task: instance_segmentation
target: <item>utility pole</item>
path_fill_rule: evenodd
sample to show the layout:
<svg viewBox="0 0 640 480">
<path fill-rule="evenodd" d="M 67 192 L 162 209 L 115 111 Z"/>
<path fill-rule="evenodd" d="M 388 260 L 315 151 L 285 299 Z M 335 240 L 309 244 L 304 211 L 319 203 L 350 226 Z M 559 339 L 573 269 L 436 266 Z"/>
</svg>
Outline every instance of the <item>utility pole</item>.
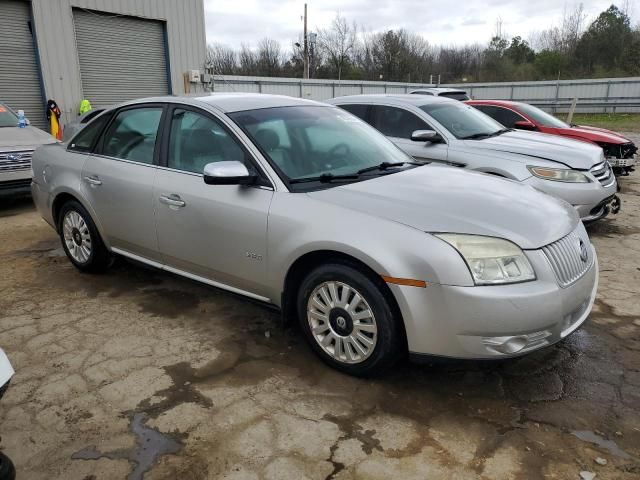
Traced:
<svg viewBox="0 0 640 480">
<path fill-rule="evenodd" d="M 305 2 L 304 7 L 304 34 L 303 41 L 304 39 L 303 67 L 304 71 L 303 72 L 303 78 L 308 80 L 309 76 L 309 51 L 308 46 L 307 23 L 307 5 Z"/>
</svg>

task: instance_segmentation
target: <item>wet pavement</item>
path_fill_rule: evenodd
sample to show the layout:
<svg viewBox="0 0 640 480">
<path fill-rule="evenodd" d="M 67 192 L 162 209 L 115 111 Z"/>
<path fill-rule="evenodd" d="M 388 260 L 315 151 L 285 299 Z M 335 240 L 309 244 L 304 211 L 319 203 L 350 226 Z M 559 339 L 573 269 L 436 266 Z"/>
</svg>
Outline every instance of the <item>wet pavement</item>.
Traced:
<svg viewBox="0 0 640 480">
<path fill-rule="evenodd" d="M 443 361 L 421 366 L 403 363 L 381 378 L 364 380 L 347 377 L 327 368 L 310 351 L 295 328 L 282 329 L 277 313 L 238 297 L 178 277 L 119 260 L 106 275 L 80 275 L 63 256 L 57 237 L 26 201 L 0 207 L 0 341 L 18 372 L 0 407 L 0 448 L 15 461 L 20 479 L 273 479 L 477 479 L 580 479 L 580 472 L 595 473 L 598 479 L 640 478 L 640 173 L 622 179 L 623 212 L 589 229 L 598 252 L 601 271 L 599 295 L 589 322 L 566 341 L 520 359 L 495 362 Z"/>
</svg>

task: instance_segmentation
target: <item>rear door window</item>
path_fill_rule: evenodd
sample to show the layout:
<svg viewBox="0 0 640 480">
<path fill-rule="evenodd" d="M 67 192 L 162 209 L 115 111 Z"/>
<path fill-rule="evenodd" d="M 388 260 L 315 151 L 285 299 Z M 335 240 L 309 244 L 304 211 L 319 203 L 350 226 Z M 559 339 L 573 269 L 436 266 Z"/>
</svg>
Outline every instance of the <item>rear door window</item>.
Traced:
<svg viewBox="0 0 640 480">
<path fill-rule="evenodd" d="M 368 114 L 369 112 L 370 106 L 365 104 L 349 104 L 347 105 L 339 105 L 339 107 L 343 109 L 365 121 L 369 122 L 369 118 Z"/>
<path fill-rule="evenodd" d="M 373 107 L 373 126 L 386 136 L 406 139 L 410 139 L 413 132 L 417 130 L 433 130 L 429 125 L 415 114 L 402 108 L 378 105 Z"/>
<path fill-rule="evenodd" d="M 515 122 L 525 120 L 525 118 L 511 110 L 505 108 L 489 105 L 474 105 L 477 109 L 486 114 L 503 125 L 508 128 L 515 128 Z"/>
<path fill-rule="evenodd" d="M 111 115 L 105 114 L 89 124 L 74 137 L 69 145 L 68 150 L 87 153 L 92 151 L 98 137 L 109 120 Z"/>
<path fill-rule="evenodd" d="M 148 164 L 153 164 L 157 136 L 161 118 L 162 119 L 163 107 L 141 107 L 124 110 L 119 112 L 104 134 L 102 149 L 101 153 L 106 156 Z"/>
</svg>

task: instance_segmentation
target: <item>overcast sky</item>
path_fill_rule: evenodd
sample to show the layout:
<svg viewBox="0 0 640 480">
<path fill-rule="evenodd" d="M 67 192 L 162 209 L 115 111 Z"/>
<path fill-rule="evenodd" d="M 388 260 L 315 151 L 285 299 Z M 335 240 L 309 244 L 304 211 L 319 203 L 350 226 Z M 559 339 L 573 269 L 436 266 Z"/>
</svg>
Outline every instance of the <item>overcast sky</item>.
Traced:
<svg viewBox="0 0 640 480">
<path fill-rule="evenodd" d="M 430 43 L 444 45 L 479 42 L 487 43 L 495 31 L 497 18 L 502 18 L 502 33 L 511 36 L 520 35 L 527 39 L 532 32 L 541 30 L 560 23 L 565 7 L 572 10 L 578 2 L 557 0 L 466 0 L 462 1 L 440 0 L 308 0 L 309 30 L 326 28 L 338 12 L 350 21 L 354 20 L 363 30 L 374 32 L 402 28 L 422 34 Z M 301 35 L 304 0 L 204 0 L 208 43 L 220 43 L 237 48 L 243 43 L 253 46 L 266 36 L 276 39 L 287 49 Z M 588 18 L 592 19 L 611 4 L 613 0 L 587 0 L 583 2 Z M 627 0 L 635 23 L 640 11 L 640 0 Z M 617 4 L 622 5 L 625 0 L 617 0 Z"/>
</svg>

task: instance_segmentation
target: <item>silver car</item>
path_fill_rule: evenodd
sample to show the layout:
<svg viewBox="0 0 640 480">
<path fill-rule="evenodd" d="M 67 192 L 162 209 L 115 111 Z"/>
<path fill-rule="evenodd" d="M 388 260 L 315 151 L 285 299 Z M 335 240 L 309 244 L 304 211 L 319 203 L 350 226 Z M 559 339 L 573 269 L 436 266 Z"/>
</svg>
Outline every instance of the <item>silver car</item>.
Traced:
<svg viewBox="0 0 640 480">
<path fill-rule="evenodd" d="M 32 153 L 39 145 L 55 143 L 56 139 L 46 132 L 28 124 L 23 128 L 19 128 L 17 114 L 9 107 L 0 102 L 0 198 L 20 195 L 29 194 L 32 174 L 31 163 Z"/>
<path fill-rule="evenodd" d="M 488 116 L 461 102 L 443 98 L 409 94 L 405 95 L 359 95 L 335 98 L 327 102 L 339 106 L 365 120 L 387 136 L 398 146 L 417 160 L 442 163 L 497 175 L 524 183 L 563 199 L 575 207 L 584 222 L 593 222 L 604 217 L 613 209 L 616 214 L 620 204 L 616 198 L 617 186 L 615 177 L 600 147 L 583 142 L 542 133 L 518 131 L 506 128 Z"/>
<path fill-rule="evenodd" d="M 286 319 L 297 319 L 312 348 L 329 365 L 354 375 L 377 373 L 404 353 L 465 358 L 497 358 L 523 354 L 560 341 L 585 322 L 595 298 L 598 274 L 596 253 L 575 210 L 565 203 L 523 184 L 464 170 L 418 164 L 365 122 L 336 107 L 302 99 L 258 94 L 221 94 L 198 98 L 156 98 L 123 104 L 94 119 L 68 145 L 58 144 L 39 148 L 34 157 L 33 197 L 40 213 L 58 233 L 70 261 L 81 271 L 104 271 L 113 253 L 279 307 Z"/>
</svg>

